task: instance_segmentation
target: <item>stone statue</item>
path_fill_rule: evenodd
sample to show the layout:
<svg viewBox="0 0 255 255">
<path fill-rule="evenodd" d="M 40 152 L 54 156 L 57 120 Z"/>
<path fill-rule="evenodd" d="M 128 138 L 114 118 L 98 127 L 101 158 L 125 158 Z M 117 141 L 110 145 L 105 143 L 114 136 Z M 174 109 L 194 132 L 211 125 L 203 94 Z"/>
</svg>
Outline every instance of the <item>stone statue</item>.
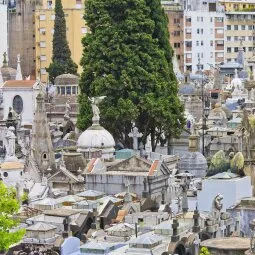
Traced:
<svg viewBox="0 0 255 255">
<path fill-rule="evenodd" d="M 70 117 L 70 108 L 71 110 L 70 103 L 70 98 L 69 98 L 66 103 L 65 109 L 65 113 L 64 117 L 65 119 L 69 119 Z"/>
<path fill-rule="evenodd" d="M 93 119 L 98 120 L 99 120 L 100 116 L 99 117 L 100 112 L 98 107 L 97 105 L 107 96 L 102 96 L 98 97 L 90 97 L 92 98 L 88 97 L 88 98 L 91 103 L 93 114 Z"/>
<path fill-rule="evenodd" d="M 7 130 L 6 137 L 5 135 L 4 141 L 4 145 L 6 149 L 6 152 L 5 161 L 16 160 L 17 160 L 16 156 L 15 155 L 15 141 L 16 137 L 14 133 L 15 128 L 13 127 L 9 127 Z"/>
<path fill-rule="evenodd" d="M 223 202 L 222 204 L 223 196 L 221 194 L 217 194 L 217 195 L 214 199 L 212 205 L 212 214 L 215 220 L 218 220 L 216 221 L 220 220 L 220 217 L 221 211 L 223 207 Z"/>
</svg>

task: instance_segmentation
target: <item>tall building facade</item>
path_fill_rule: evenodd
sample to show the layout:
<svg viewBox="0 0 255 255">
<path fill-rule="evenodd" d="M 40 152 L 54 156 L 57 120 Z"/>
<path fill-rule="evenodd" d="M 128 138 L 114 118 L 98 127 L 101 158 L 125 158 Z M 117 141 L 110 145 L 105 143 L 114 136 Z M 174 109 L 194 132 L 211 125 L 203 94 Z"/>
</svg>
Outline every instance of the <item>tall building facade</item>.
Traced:
<svg viewBox="0 0 255 255">
<path fill-rule="evenodd" d="M 21 58 L 21 66 L 22 72 L 24 76 L 35 75 L 35 59 L 34 36 L 34 12 L 36 3 L 40 0 L 35 1 L 25 0 L 9 0 L 8 3 L 7 16 L 8 46 L 8 54 L 9 66 L 16 69 L 17 61 L 17 55 L 20 54 Z"/>
<path fill-rule="evenodd" d="M 224 34 L 225 16 L 222 8 L 219 8 L 217 1 L 206 1 L 190 0 L 184 2 L 184 71 L 197 72 L 197 65 L 199 61 L 202 65 L 202 69 L 206 70 L 210 69 L 210 65 L 216 65 L 224 62 L 225 57 L 224 54 Z"/>
<path fill-rule="evenodd" d="M 54 8 L 55 4 L 55 0 L 43 0 L 41 6 L 37 6 L 35 12 L 35 56 L 36 76 L 41 79 L 42 82 L 47 82 L 48 76 L 46 69 L 51 63 L 52 53 L 52 43 L 54 31 L 54 25 L 55 13 Z M 67 38 L 71 52 L 71 56 L 74 62 L 79 65 L 83 50 L 81 42 L 82 37 L 87 33 L 87 27 L 85 26 L 85 22 L 83 18 L 84 12 L 84 5 L 82 0 L 62 0 L 63 7 L 65 14 L 66 23 L 67 29 Z M 78 71 L 82 71 L 80 65 Z"/>
<path fill-rule="evenodd" d="M 1 32 L 0 49 L 0 67 L 1 67 L 3 60 L 3 56 L 4 52 L 7 52 L 7 5 L 6 1 L 0 1 L 0 24 Z"/>
<path fill-rule="evenodd" d="M 179 67 L 179 69 L 182 73 L 184 70 L 184 45 L 183 41 L 184 41 L 183 23 L 184 13 L 183 4 L 177 2 L 167 1 L 163 1 L 161 2 L 166 14 L 167 14 L 169 23 L 168 24 L 168 30 L 170 34 L 170 44 L 173 49 L 174 49 L 177 61 L 178 61 Z"/>
<path fill-rule="evenodd" d="M 237 55 L 240 45 L 243 47 L 246 60 L 252 57 L 254 52 L 255 26 L 255 2 L 252 0 L 240 1 L 242 0 L 220 0 L 220 4 L 224 7 L 226 17 L 225 22 L 225 56 L 226 62 L 231 62 L 236 61 Z"/>
<path fill-rule="evenodd" d="M 55 0 L 38 0 L 34 1 L 26 0 L 17 0 L 15 1 L 9 1 L 8 10 L 8 43 L 9 47 L 8 51 L 9 61 L 9 66 L 16 67 L 17 54 L 21 54 L 21 66 L 24 77 L 31 75 L 42 80 L 42 82 L 47 82 L 48 76 L 46 69 L 51 62 L 52 52 L 52 42 L 54 31 L 54 26 L 55 12 L 54 8 L 55 4 Z M 87 31 L 83 17 L 84 13 L 84 0 L 62 0 L 63 7 L 65 14 L 67 30 L 67 38 L 71 52 L 71 56 L 75 63 L 79 65 L 82 54 L 82 48 L 81 39 Z M 78 71 L 82 71 L 80 66 Z"/>
</svg>

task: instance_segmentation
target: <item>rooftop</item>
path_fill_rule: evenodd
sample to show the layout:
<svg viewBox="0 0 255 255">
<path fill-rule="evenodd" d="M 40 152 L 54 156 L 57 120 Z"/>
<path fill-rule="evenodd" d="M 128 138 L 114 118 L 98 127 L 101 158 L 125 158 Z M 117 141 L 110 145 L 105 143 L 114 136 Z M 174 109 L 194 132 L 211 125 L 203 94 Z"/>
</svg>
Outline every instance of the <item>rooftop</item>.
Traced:
<svg viewBox="0 0 255 255">
<path fill-rule="evenodd" d="M 56 229 L 56 226 L 49 224 L 40 222 L 38 223 L 37 223 L 28 227 L 27 230 L 32 231 L 47 231 L 51 230 Z"/>
<path fill-rule="evenodd" d="M 18 169 L 22 169 L 24 168 L 24 164 L 20 162 L 14 161 L 16 162 L 5 162 L 1 164 L 0 168 L 5 170 Z"/>
<path fill-rule="evenodd" d="M 35 80 L 8 80 L 10 81 L 6 81 L 3 85 L 3 88 L 33 88 L 33 87 L 36 82 Z"/>
<path fill-rule="evenodd" d="M 44 211 L 44 214 L 50 216 L 66 217 L 71 216 L 77 214 L 81 212 L 81 210 L 65 209 L 63 211 L 63 208 L 59 208 L 59 209 L 48 210 Z"/>
</svg>

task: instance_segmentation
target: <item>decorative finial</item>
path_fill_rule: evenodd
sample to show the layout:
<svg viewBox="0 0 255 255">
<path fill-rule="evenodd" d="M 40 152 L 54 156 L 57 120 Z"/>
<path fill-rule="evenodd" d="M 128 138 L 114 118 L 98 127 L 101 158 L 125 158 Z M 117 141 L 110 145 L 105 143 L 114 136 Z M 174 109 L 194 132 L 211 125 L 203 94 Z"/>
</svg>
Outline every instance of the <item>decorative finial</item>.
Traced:
<svg viewBox="0 0 255 255">
<path fill-rule="evenodd" d="M 3 54 L 4 59 L 3 62 L 3 67 L 7 67 L 8 65 L 7 58 L 7 54 L 5 51 Z"/>
<path fill-rule="evenodd" d="M 17 69 L 16 76 L 16 80 L 23 80 L 21 69 L 20 62 L 20 54 L 18 54 L 17 57 Z"/>
</svg>

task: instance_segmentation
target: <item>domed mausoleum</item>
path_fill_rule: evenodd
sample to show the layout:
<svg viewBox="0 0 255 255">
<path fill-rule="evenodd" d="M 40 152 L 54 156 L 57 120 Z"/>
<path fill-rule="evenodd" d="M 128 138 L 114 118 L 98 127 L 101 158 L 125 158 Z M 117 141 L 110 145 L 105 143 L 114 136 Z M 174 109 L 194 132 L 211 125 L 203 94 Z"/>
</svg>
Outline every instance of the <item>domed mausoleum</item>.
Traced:
<svg viewBox="0 0 255 255">
<path fill-rule="evenodd" d="M 199 152 L 187 152 L 181 156 L 178 166 L 179 166 L 179 173 L 183 173 L 187 171 L 192 174 L 196 177 L 200 177 L 201 178 L 206 176 L 207 168 L 207 162 L 204 156 Z"/>
<path fill-rule="evenodd" d="M 91 154 L 96 151 L 101 151 L 101 157 L 106 159 L 110 159 L 114 158 L 115 146 L 115 142 L 112 135 L 105 129 L 99 124 L 99 118 L 100 120 L 99 113 L 100 113 L 98 108 L 97 105 L 103 97 L 102 96 L 100 100 L 99 96 L 98 98 L 91 98 L 90 101 L 92 102 L 93 116 L 92 120 L 93 122 L 92 126 L 85 130 L 80 136 L 77 142 L 77 147 L 78 147 L 77 151 L 83 153 L 86 159 L 87 158 L 91 158 Z"/>
</svg>

